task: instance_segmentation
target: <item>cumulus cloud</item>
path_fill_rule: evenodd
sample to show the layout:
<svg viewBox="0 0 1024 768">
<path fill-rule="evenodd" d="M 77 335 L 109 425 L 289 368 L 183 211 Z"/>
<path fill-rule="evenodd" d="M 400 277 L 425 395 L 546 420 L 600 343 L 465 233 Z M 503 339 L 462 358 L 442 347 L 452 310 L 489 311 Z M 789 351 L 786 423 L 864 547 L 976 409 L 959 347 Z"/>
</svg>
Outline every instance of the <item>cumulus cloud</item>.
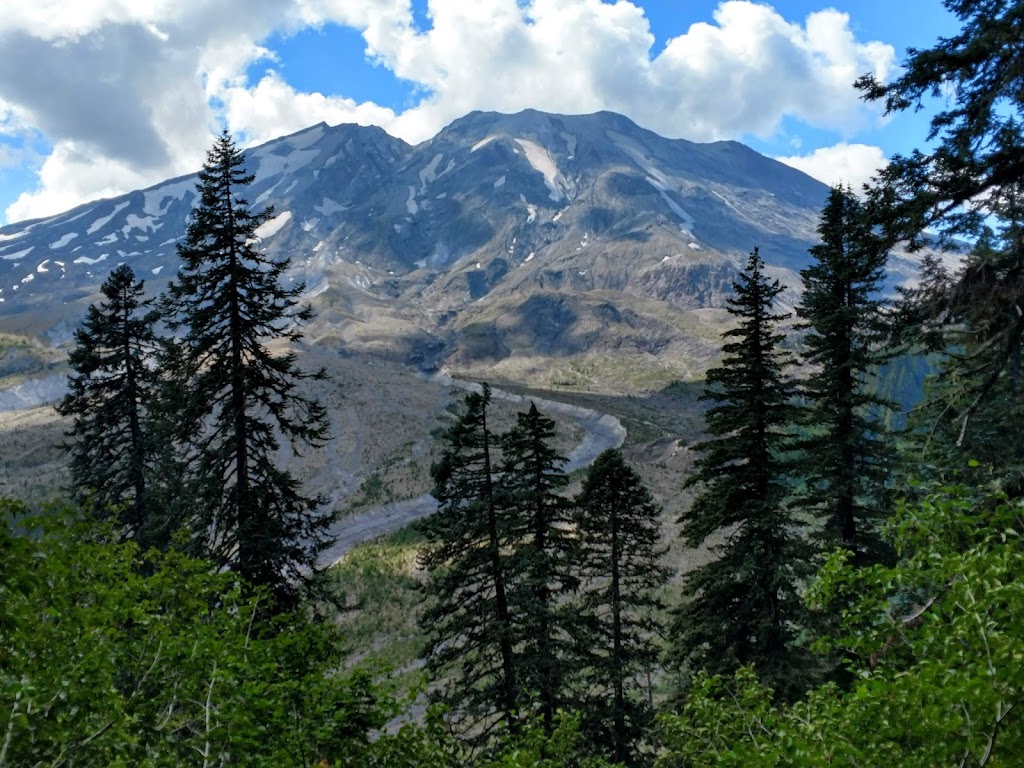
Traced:
<svg viewBox="0 0 1024 768">
<path fill-rule="evenodd" d="M 290 86 L 275 71 L 270 71 L 252 88 L 244 87 L 227 89 L 221 94 L 228 125 L 244 136 L 247 144 L 256 144 L 290 133 L 295 132 L 321 121 L 333 125 L 344 123 L 387 126 L 394 124 L 396 116 L 392 110 L 369 103 L 360 104 L 350 99 L 325 96 L 319 93 L 300 93 Z"/>
<path fill-rule="evenodd" d="M 884 79 L 894 67 L 895 51 L 887 44 L 857 41 L 847 15 L 831 9 L 813 13 L 800 22 L 786 20 L 770 6 L 744 0 L 721 2 L 710 23 L 694 24 L 654 53 L 654 37 L 638 0 L 429 0 L 430 29 L 417 29 L 408 0 L 152 0 L 143 4 L 131 0 L 6 0 L 0 23 L 0 130 L 40 131 L 55 148 L 41 168 L 38 188 L 23 195 L 6 211 L 9 220 L 55 213 L 75 203 L 145 185 L 197 168 L 212 134 L 223 124 L 251 141 L 262 141 L 321 121 L 375 124 L 411 142 L 423 141 L 452 120 L 474 109 L 514 112 L 528 107 L 557 112 L 617 111 L 664 135 L 701 140 L 772 134 L 786 115 L 848 136 L 877 117 L 876 108 L 864 106 L 850 84 L 866 71 Z M 341 94 L 302 93 L 273 70 L 251 83 L 244 75 L 254 62 L 275 57 L 263 44 L 273 32 L 286 33 L 327 24 L 343 24 L 362 32 L 368 58 L 417 87 L 421 100 L 399 114 L 373 103 L 357 103 Z"/>
<path fill-rule="evenodd" d="M 882 149 L 876 146 L 861 144 L 849 144 L 844 142 L 829 147 L 819 148 L 809 154 L 774 158 L 797 169 L 831 186 L 839 184 L 848 185 L 857 191 L 888 163 L 887 159 Z"/>
</svg>

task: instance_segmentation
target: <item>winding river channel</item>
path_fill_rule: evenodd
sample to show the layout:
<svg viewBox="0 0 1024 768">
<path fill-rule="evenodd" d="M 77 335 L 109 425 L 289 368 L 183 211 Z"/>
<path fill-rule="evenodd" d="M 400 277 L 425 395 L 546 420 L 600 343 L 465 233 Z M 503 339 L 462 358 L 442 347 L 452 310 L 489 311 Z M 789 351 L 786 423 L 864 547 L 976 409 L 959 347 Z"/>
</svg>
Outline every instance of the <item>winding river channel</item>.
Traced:
<svg viewBox="0 0 1024 768">
<path fill-rule="evenodd" d="M 321 554 L 319 562 L 321 568 L 337 562 L 355 545 L 395 532 L 416 520 L 436 512 L 439 503 L 429 493 L 415 498 L 390 503 L 339 519 L 332 532 L 336 538 L 335 543 Z M 492 388 L 492 397 L 523 405 L 531 401 L 546 415 L 560 415 L 575 420 L 584 431 L 583 438 L 569 455 L 564 470 L 570 473 L 587 466 L 605 449 L 621 447 L 627 432 L 616 417 L 573 405 L 534 397 L 527 397 Z M 480 385 L 443 376 L 435 379 L 438 383 L 470 391 L 480 391 Z"/>
</svg>

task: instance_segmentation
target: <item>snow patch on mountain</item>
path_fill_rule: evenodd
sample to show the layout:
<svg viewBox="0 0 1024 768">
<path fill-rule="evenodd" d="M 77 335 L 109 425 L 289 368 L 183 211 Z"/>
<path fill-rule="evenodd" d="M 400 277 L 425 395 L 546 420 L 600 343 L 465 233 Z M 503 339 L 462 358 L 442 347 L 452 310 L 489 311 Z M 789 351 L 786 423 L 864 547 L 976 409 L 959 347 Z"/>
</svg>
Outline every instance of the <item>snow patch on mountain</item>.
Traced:
<svg viewBox="0 0 1024 768">
<path fill-rule="evenodd" d="M 145 232 L 150 231 L 154 231 L 159 228 L 163 224 L 157 224 L 155 216 L 140 217 L 133 213 L 129 213 L 125 219 L 125 224 L 120 230 L 125 237 L 133 229 L 139 229 Z"/>
<path fill-rule="evenodd" d="M 285 211 L 262 224 L 254 231 L 255 239 L 258 242 L 271 237 L 278 233 L 281 229 L 289 223 L 292 218 L 292 211 Z"/>
<path fill-rule="evenodd" d="M 496 135 L 490 135 L 479 141 L 475 144 L 473 146 L 470 150 L 471 153 L 475 152 L 500 137 Z"/>
<path fill-rule="evenodd" d="M 255 174 L 257 183 L 283 173 L 293 173 L 311 163 L 321 152 L 316 149 L 295 149 L 289 144 L 278 144 L 252 153 L 258 161 L 258 167 Z M 280 155 L 281 148 L 287 148 L 292 150 Z"/>
<path fill-rule="evenodd" d="M 324 131 L 324 127 L 321 123 L 287 138 L 284 141 L 296 150 L 303 150 L 318 142 L 323 137 Z"/>
<path fill-rule="evenodd" d="M 33 250 L 33 246 L 30 247 L 11 254 L 6 254 L 1 257 L 5 260 L 12 260 L 12 261 L 21 259 L 29 254 Z"/>
<path fill-rule="evenodd" d="M 63 248 L 72 240 L 78 236 L 78 232 L 70 232 L 72 233 L 67 233 L 62 236 L 56 241 L 50 244 L 48 248 L 52 249 Z"/>
<path fill-rule="evenodd" d="M 46 259 L 37 266 L 37 272 L 41 273 L 45 273 L 50 272 L 46 265 L 48 264 L 50 260 Z"/>
<path fill-rule="evenodd" d="M 427 190 L 428 185 L 436 180 L 438 176 L 437 172 L 437 168 L 443 157 L 443 153 L 438 153 L 433 158 L 430 163 L 419 172 L 419 177 L 421 185 L 421 194 L 425 194 Z"/>
<path fill-rule="evenodd" d="M 118 241 L 118 236 L 116 232 L 111 232 L 99 241 L 94 242 L 94 246 L 99 246 L 110 245 Z"/>
<path fill-rule="evenodd" d="M 160 216 L 164 215 L 172 202 L 182 200 L 186 194 L 195 192 L 195 179 L 187 179 L 182 181 L 161 186 L 143 193 L 144 199 L 143 212 L 149 216 Z"/>
<path fill-rule="evenodd" d="M 410 215 L 414 215 L 419 211 L 419 207 L 416 201 L 416 187 L 411 185 L 409 187 L 409 196 L 406 202 L 406 208 Z"/>
<path fill-rule="evenodd" d="M 505 184 L 507 176 L 503 175 L 494 182 L 493 186 L 496 190 L 501 187 Z"/>
<path fill-rule="evenodd" d="M 93 222 L 86 231 L 87 236 L 93 234 L 103 227 L 119 212 L 129 206 L 129 201 L 125 201 L 120 203 L 116 204 L 114 208 L 109 215 L 101 217 Z"/>
<path fill-rule="evenodd" d="M 519 138 L 515 140 L 523 149 L 527 159 L 532 167 L 543 175 L 545 183 L 549 190 L 549 198 L 556 202 L 563 200 L 566 196 L 566 191 L 563 187 L 560 173 L 556 163 L 547 150 L 538 144 L 526 139 Z"/>
<path fill-rule="evenodd" d="M 72 262 L 76 264 L 83 263 L 90 265 L 94 265 L 103 261 L 106 260 L 109 254 L 105 253 L 99 256 L 95 259 L 84 256 L 78 257 Z"/>
</svg>

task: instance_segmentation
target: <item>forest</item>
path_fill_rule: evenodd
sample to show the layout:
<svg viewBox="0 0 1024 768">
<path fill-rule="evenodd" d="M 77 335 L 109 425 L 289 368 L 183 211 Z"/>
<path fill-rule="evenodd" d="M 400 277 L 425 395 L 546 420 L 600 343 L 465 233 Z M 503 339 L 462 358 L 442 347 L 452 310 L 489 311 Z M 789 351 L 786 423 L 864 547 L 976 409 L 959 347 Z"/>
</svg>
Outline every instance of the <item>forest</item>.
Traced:
<svg viewBox="0 0 1024 768">
<path fill-rule="evenodd" d="M 306 386 L 327 374 L 301 368 L 293 348 L 312 312 L 282 279 L 289 262 L 269 260 L 256 246 L 254 231 L 274 213 L 249 207 L 243 156 L 226 130 L 207 153 L 176 279 L 155 298 L 127 265 L 114 269 L 75 335 L 68 392 L 57 408 L 67 420 L 71 489 L 59 504 L 0 499 L 0 766 L 217 766 L 587 766 L 1016 766 L 1024 757 L 1024 266 L 1024 1 L 944 0 L 962 30 L 924 50 L 912 50 L 892 83 L 862 76 L 856 88 L 890 113 L 940 104 L 919 150 L 897 156 L 862 190 L 834 186 L 826 199 L 794 312 L 779 310 L 780 283 L 769 276 L 755 243 L 733 287 L 721 357 L 704 381 L 705 426 L 693 472 L 677 480 L 694 498 L 678 522 L 686 547 L 710 547 L 714 556 L 671 588 L 658 503 L 619 450 L 606 451 L 578 477 L 569 477 L 555 441 L 555 422 L 532 405 L 497 427 L 488 384 L 464 396 L 437 438 L 440 458 L 430 470 L 439 511 L 417 524 L 424 685 L 405 691 L 390 668 L 347 663 L 340 580 L 318 562 L 330 542 L 331 515 L 278 461 L 283 451 L 316 451 L 328 435 L 328 413 Z M 926 251 L 919 282 L 887 297 L 883 289 L 888 252 L 898 243 Z"/>
</svg>

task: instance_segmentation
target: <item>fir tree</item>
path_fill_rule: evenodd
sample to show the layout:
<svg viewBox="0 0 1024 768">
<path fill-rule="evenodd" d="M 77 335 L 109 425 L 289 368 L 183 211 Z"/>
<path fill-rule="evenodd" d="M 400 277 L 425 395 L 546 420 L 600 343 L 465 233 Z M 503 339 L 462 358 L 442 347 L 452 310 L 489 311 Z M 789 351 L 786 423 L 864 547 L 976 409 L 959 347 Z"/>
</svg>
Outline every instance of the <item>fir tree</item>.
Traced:
<svg viewBox="0 0 1024 768">
<path fill-rule="evenodd" d="M 919 243 L 925 228 L 939 229 L 943 234 L 974 239 L 997 213 L 996 209 L 1024 180 L 1024 94 L 1020 74 L 1024 69 L 1024 49 L 1019 45 L 1024 29 L 1024 4 L 1017 0 L 944 0 L 943 5 L 963 23 L 962 29 L 952 37 L 939 39 L 930 50 L 909 49 L 900 76 L 885 85 L 869 74 L 861 77 L 856 84 L 866 100 L 883 102 L 887 114 L 921 107 L 925 98 L 954 94 L 931 119 L 928 139 L 934 147 L 926 153 L 916 150 L 909 155 L 896 155 L 868 189 L 875 210 L 892 243 L 906 238 Z"/>
<path fill-rule="evenodd" d="M 502 515 L 497 475 L 497 440 L 488 423 L 490 388 L 485 384 L 481 393 L 467 394 L 463 412 L 444 437 L 445 448 L 441 459 L 432 468 L 434 496 L 440 504 L 437 512 L 421 524 L 427 543 L 420 560 L 429 572 L 428 590 L 435 602 L 423 615 L 422 625 L 428 634 L 427 661 L 436 678 L 450 676 L 448 685 L 439 697 L 469 722 L 468 727 L 484 737 L 503 720 L 512 723 L 521 701 L 517 664 L 514 649 L 515 635 L 508 592 L 510 534 L 506 516 Z"/>
<path fill-rule="evenodd" d="M 517 644 L 519 685 L 524 692 L 538 694 L 542 721 L 547 734 L 551 732 L 557 708 L 566 703 L 565 691 L 573 666 L 573 648 L 571 627 L 573 612 L 563 599 L 577 589 L 578 580 L 574 574 L 573 541 L 570 534 L 571 502 L 560 494 L 569 482 L 561 468 L 565 461 L 551 446 L 555 433 L 554 421 L 540 414 L 532 402 L 529 411 L 517 415 L 516 425 L 503 436 L 502 490 L 504 513 L 508 519 L 513 555 L 510 562 L 511 608 L 521 644 Z"/>
<path fill-rule="evenodd" d="M 804 341 L 803 359 L 808 371 L 802 384 L 803 407 L 798 421 L 804 432 L 798 446 L 802 455 L 799 473 L 806 486 L 796 505 L 824 522 L 823 537 L 828 544 L 838 544 L 854 553 L 856 563 L 868 563 L 885 556 L 876 527 L 886 510 L 886 482 L 890 457 L 887 445 L 881 439 L 883 412 L 890 404 L 875 393 L 871 378 L 892 354 L 882 346 L 886 325 L 879 296 L 887 253 L 873 231 L 863 206 L 849 190 L 833 187 L 824 207 L 818 229 L 821 243 L 811 248 L 812 264 L 801 272 L 805 291 L 796 313 L 805 322 L 801 327 L 809 331 Z"/>
<path fill-rule="evenodd" d="M 144 548 L 151 543 L 148 523 L 154 455 L 152 404 L 158 381 L 153 359 L 158 344 L 153 330 L 160 314 L 152 308 L 152 301 L 143 299 L 144 285 L 126 264 L 114 269 L 100 288 L 106 300 L 90 306 L 82 326 L 75 333 L 75 346 L 69 356 L 69 390 L 57 410 L 74 421 L 66 436 L 72 438 L 70 466 L 74 496 L 102 517 L 117 509 L 124 536 L 137 539 Z"/>
<path fill-rule="evenodd" d="M 326 436 L 325 412 L 320 404 L 297 391 L 300 380 L 324 377 L 323 372 L 305 373 L 296 366 L 296 353 L 272 354 L 269 343 L 296 343 L 301 337 L 300 323 L 310 320 L 311 309 L 297 306 L 302 284 L 286 290 L 280 282 L 289 262 L 271 260 L 259 250 L 256 229 L 272 215 L 270 208 L 256 214 L 240 195 L 254 177 L 246 174 L 242 154 L 226 131 L 215 142 L 198 177 L 199 200 L 177 253 L 183 264 L 168 290 L 167 303 L 173 312 L 169 327 L 182 333 L 172 374 L 181 387 L 173 409 L 178 413 L 179 439 L 183 442 L 193 513 L 189 522 L 195 543 L 219 562 L 230 566 L 254 585 L 270 585 L 282 606 L 296 599 L 296 585 L 306 582 L 320 552 L 328 543 L 329 514 L 321 508 L 323 499 L 302 496 L 297 480 L 274 464 L 282 437 L 295 445 L 320 445 Z"/>
<path fill-rule="evenodd" d="M 1000 206 L 998 227 L 985 229 L 960 270 L 952 276 L 931 261 L 926 263 L 928 279 L 918 288 L 904 292 L 896 318 L 895 336 L 920 351 L 940 355 L 937 373 L 929 383 L 927 400 L 913 411 L 910 461 L 943 468 L 942 479 L 972 481 L 964 475 L 965 459 L 974 459 L 996 470 L 1005 491 L 1015 496 L 1024 492 L 1024 450 L 1019 441 L 1006 440 L 1006 434 L 1017 434 L 1024 426 L 1024 410 L 1020 396 L 1024 388 L 1024 367 L 1022 363 L 1024 288 L 1024 192 L 1012 195 Z"/>
<path fill-rule="evenodd" d="M 929 149 L 895 156 L 868 189 L 874 219 L 883 227 L 890 242 L 906 239 L 917 245 L 925 241 L 924 230 L 942 234 L 941 244 L 956 249 L 966 240 L 978 244 L 965 269 L 913 296 L 911 315 L 903 329 L 926 330 L 941 342 L 931 348 L 950 355 L 932 391 L 935 409 L 918 420 L 921 432 L 953 435 L 943 449 L 959 455 L 955 464 L 962 467 L 978 451 L 1008 479 L 1005 490 L 1015 495 L 1024 493 L 1024 474 L 1017 446 L 1000 456 L 1003 439 L 988 444 L 992 425 L 1020 418 L 1019 400 L 1012 393 L 1021 387 L 1021 347 L 1024 340 L 1024 246 L 1021 239 L 1021 201 L 1024 197 L 1024 90 L 1021 86 L 1024 51 L 1019 43 L 1024 29 L 1024 4 L 1018 0 L 945 0 L 943 5 L 963 23 L 960 32 L 924 50 L 910 49 L 900 76 L 886 85 L 867 75 L 856 82 L 866 99 L 882 101 L 888 114 L 919 107 L 926 97 L 953 94 L 930 120 Z"/>
<path fill-rule="evenodd" d="M 660 510 L 635 471 L 626 464 L 619 450 L 606 450 L 589 468 L 576 504 L 576 528 L 581 552 L 577 570 L 584 584 L 578 607 L 587 629 L 583 642 L 588 652 L 585 676 L 590 700 L 583 705 L 594 730 L 614 763 L 635 764 L 639 741 L 652 714 L 648 697 L 641 694 L 641 679 L 653 673 L 658 660 L 658 637 L 661 632 L 659 590 L 666 584 L 670 572 L 660 564 L 663 551 L 658 548 Z"/>
<path fill-rule="evenodd" d="M 808 569 L 809 549 L 801 534 L 799 520 L 787 504 L 790 465 L 786 453 L 789 447 L 786 431 L 793 389 L 782 373 L 785 361 L 776 324 L 788 316 L 773 313 L 773 301 L 783 289 L 777 281 L 769 281 L 764 274 L 764 265 L 755 248 L 734 287 L 735 296 L 729 300 L 728 311 L 740 324 L 726 334 L 722 364 L 708 372 L 704 398 L 713 404 L 706 414 L 707 431 L 713 438 L 696 446 L 701 455 L 687 484 L 701 489 L 681 521 L 685 543 L 695 548 L 714 534 L 724 535 L 724 543 L 715 546 L 716 559 L 688 574 L 685 583 L 686 600 L 675 615 L 671 654 L 676 666 L 695 672 L 704 667 L 712 674 L 731 673 L 745 664 L 754 664 L 762 678 L 786 698 L 800 689 L 804 671 L 803 655 L 793 644 L 805 614 L 796 586 Z"/>
</svg>

